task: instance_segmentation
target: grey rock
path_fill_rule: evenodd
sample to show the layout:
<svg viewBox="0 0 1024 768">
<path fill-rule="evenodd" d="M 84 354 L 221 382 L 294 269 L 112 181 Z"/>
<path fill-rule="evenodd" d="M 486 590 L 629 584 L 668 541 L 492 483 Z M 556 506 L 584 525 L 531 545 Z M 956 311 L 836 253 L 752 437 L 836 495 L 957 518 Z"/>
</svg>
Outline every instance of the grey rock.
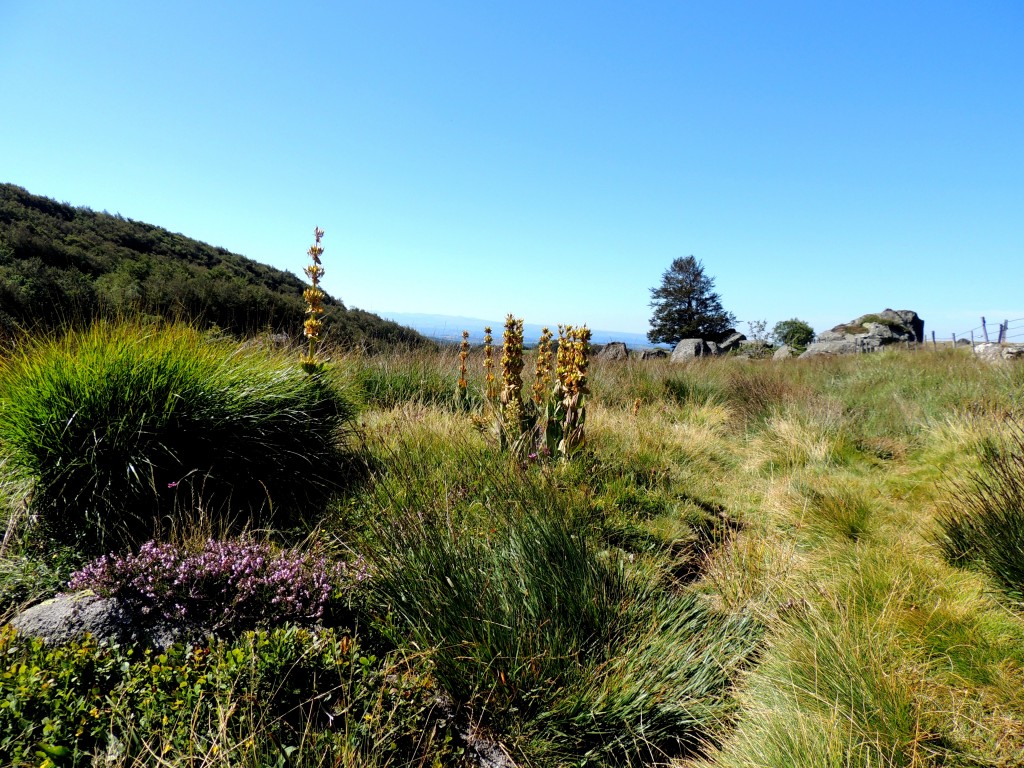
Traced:
<svg viewBox="0 0 1024 768">
<path fill-rule="evenodd" d="M 606 343 L 595 358 L 606 361 L 615 360 L 626 360 L 629 356 L 628 348 L 624 342 L 613 342 Z"/>
<path fill-rule="evenodd" d="M 1024 344 L 1015 344 L 1007 343 L 1003 344 L 993 343 L 982 343 L 974 346 L 974 352 L 978 358 L 987 362 L 995 364 L 1008 363 L 1014 361 L 1024 361 Z"/>
<path fill-rule="evenodd" d="M 706 346 L 703 339 L 683 339 L 678 342 L 673 351 L 670 358 L 672 363 L 683 362 L 705 355 L 706 350 Z"/>
<path fill-rule="evenodd" d="M 896 310 L 886 309 L 881 315 L 885 316 L 887 312 L 899 318 L 903 323 L 913 334 L 911 341 L 921 342 L 925 341 L 924 330 L 924 321 L 920 318 L 916 312 L 909 310 Z"/>
<path fill-rule="evenodd" d="M 466 754 L 472 764 L 481 768 L 518 768 L 506 749 L 487 732 L 478 725 L 468 720 L 464 711 L 460 711 L 448 694 L 440 693 L 434 701 L 430 714 L 435 728 L 441 731 L 451 727 L 466 748 Z"/>
<path fill-rule="evenodd" d="M 788 359 L 796 356 L 800 353 L 795 349 L 787 345 L 782 345 L 772 355 L 773 360 L 779 360 Z"/>
<path fill-rule="evenodd" d="M 24 635 L 39 638 L 48 644 L 61 644 L 80 639 L 87 633 L 102 641 L 147 645 L 165 649 L 181 637 L 181 629 L 165 623 L 142 623 L 119 599 L 103 598 L 89 590 L 68 594 L 63 593 L 27 609 L 11 620 L 10 625 Z"/>
<path fill-rule="evenodd" d="M 720 354 L 721 352 L 719 345 L 715 342 L 711 341 L 706 341 L 705 343 L 707 354 L 714 356 Z"/>
<path fill-rule="evenodd" d="M 746 340 L 746 335 L 732 330 L 723 337 L 718 343 L 719 353 L 725 353 L 729 352 L 739 347 L 740 343 Z"/>
<path fill-rule="evenodd" d="M 640 360 L 663 359 L 669 356 L 669 354 L 667 350 L 660 348 L 648 348 L 650 349 L 645 349 L 640 352 Z"/>
</svg>

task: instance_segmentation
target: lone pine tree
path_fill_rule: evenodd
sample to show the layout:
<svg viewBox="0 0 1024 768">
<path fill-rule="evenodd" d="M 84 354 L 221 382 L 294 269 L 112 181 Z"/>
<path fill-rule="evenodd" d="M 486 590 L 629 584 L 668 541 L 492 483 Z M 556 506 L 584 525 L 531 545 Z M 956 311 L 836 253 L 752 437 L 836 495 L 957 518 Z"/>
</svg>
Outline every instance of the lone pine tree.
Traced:
<svg viewBox="0 0 1024 768">
<path fill-rule="evenodd" d="M 735 323 L 735 317 L 723 309 L 719 296 L 714 290 L 714 279 L 705 275 L 703 264 L 691 256 L 676 258 L 663 274 L 661 286 L 651 289 L 654 312 L 650 322 L 651 328 L 647 335 L 649 341 L 656 343 L 663 342 L 673 344 L 684 338 L 702 338 L 708 340 L 719 340 Z"/>
</svg>

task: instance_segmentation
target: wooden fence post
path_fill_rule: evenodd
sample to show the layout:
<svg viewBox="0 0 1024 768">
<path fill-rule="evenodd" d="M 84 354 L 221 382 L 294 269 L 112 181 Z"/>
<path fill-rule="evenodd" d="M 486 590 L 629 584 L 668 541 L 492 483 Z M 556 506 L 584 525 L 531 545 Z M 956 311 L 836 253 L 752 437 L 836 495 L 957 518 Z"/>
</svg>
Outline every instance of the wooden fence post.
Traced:
<svg viewBox="0 0 1024 768">
<path fill-rule="evenodd" d="M 983 333 L 986 343 L 989 342 L 988 333 L 987 331 L 986 320 L 984 316 L 982 316 L 981 319 Z"/>
<path fill-rule="evenodd" d="M 932 329 L 931 333 L 933 345 L 933 349 L 937 349 L 936 337 L 934 329 L 933 331 Z"/>
</svg>

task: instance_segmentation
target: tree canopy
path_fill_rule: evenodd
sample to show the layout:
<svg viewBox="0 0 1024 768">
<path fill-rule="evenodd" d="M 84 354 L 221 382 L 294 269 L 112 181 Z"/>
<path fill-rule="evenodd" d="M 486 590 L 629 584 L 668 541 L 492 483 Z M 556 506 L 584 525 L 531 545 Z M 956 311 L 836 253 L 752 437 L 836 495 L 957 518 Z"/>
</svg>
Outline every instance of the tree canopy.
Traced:
<svg viewBox="0 0 1024 768">
<path fill-rule="evenodd" d="M 49 328 L 102 316 L 146 315 L 188 319 L 202 326 L 215 326 L 238 335 L 268 330 L 300 334 L 306 309 L 303 293 L 306 283 L 293 274 L 146 223 L 53 201 L 11 184 L 0 184 L 0 334 L 19 328 Z M 367 312 L 347 308 L 337 299 L 325 297 L 325 323 L 334 342 L 371 348 L 396 344 L 415 345 L 428 343 L 417 332 Z"/>
<path fill-rule="evenodd" d="M 815 339 L 815 332 L 809 324 L 796 318 L 777 322 L 773 329 L 772 335 L 779 343 L 784 344 L 796 349 L 803 349 Z"/>
<path fill-rule="evenodd" d="M 647 336 L 652 343 L 667 343 L 674 344 L 684 338 L 699 338 L 718 341 L 735 323 L 735 317 L 723 309 L 719 296 L 714 290 L 714 279 L 705 275 L 703 264 L 691 256 L 675 258 L 670 267 L 663 273 L 661 285 L 651 289 L 652 299 L 650 305 L 654 310 Z"/>
</svg>

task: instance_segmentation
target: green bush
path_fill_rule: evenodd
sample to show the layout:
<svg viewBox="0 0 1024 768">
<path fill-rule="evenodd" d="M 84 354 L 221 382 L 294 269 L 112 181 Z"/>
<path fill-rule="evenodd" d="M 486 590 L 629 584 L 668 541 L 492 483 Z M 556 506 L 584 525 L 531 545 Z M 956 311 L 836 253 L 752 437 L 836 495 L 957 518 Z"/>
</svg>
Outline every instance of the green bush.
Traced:
<svg viewBox="0 0 1024 768">
<path fill-rule="evenodd" d="M 773 329 L 772 335 L 777 342 L 798 349 L 803 349 L 815 339 L 815 332 L 809 324 L 796 318 L 777 322 Z"/>
<path fill-rule="evenodd" d="M 0 762 L 8 766 L 169 765 L 180 766 L 419 765 L 440 763 L 449 747 L 432 713 L 434 693 L 426 679 L 400 660 L 376 656 L 348 635 L 326 630 L 315 632 L 292 627 L 247 633 L 234 640 L 196 647 L 176 645 L 162 652 L 100 644 L 90 638 L 53 648 L 5 627 L 0 630 Z"/>
<path fill-rule="evenodd" d="M 307 505 L 319 503 L 346 480 L 346 456 L 338 441 L 354 413 L 351 397 L 325 373 L 306 375 L 294 359 L 269 351 L 206 338 L 190 327 L 147 328 L 133 325 L 99 323 L 86 330 L 36 344 L 6 360 L 0 368 L 0 444 L 9 468 L 32 483 L 32 508 L 50 537 L 95 551 L 151 538 L 156 520 L 174 519 L 174 513 L 198 508 L 213 516 L 229 509 L 245 523 L 255 520 L 286 524 Z"/>
</svg>

